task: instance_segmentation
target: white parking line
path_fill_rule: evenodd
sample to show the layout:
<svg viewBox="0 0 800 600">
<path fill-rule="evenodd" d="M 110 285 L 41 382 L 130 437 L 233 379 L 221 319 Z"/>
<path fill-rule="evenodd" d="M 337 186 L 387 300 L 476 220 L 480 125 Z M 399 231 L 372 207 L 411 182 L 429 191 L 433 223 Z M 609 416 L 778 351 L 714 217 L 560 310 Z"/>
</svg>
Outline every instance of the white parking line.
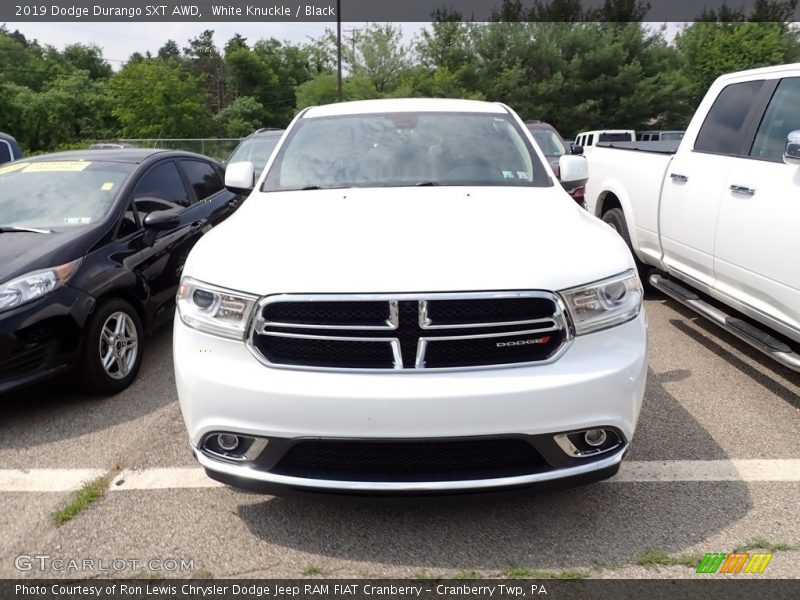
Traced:
<svg viewBox="0 0 800 600">
<path fill-rule="evenodd" d="M 72 491 L 78 489 L 85 483 L 103 475 L 105 471 L 101 469 L 37 469 L 23 470 L 1 469 L 0 474 L 0 492 L 57 492 Z"/>
<path fill-rule="evenodd" d="M 620 472 L 606 483 L 657 482 L 715 482 L 731 481 L 754 482 L 779 482 L 800 481 L 800 459 L 738 459 L 734 460 L 660 461 L 623 461 Z M 0 469 L 0 492 L 60 492 L 78 490 L 85 482 L 105 474 L 101 469 L 32 469 L 28 470 Z M 159 468 L 123 471 L 115 477 L 110 486 L 110 491 L 210 488 L 221 487 L 221 484 L 207 477 L 203 469 L 196 467 L 182 468 Z"/>
</svg>

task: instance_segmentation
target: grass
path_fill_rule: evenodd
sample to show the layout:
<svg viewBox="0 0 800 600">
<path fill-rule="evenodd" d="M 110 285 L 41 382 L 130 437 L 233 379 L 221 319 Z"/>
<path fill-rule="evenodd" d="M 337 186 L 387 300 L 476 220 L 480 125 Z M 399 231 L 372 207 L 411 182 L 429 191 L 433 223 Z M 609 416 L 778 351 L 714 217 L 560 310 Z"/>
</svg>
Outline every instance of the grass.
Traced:
<svg viewBox="0 0 800 600">
<path fill-rule="evenodd" d="M 425 571 L 421 571 L 419 572 L 415 572 L 413 577 L 417 580 L 434 580 L 438 579 L 435 575 L 429 574 L 429 573 Z"/>
<path fill-rule="evenodd" d="M 465 580 L 480 579 L 482 575 L 473 570 L 465 570 L 457 572 L 454 576 L 454 579 L 461 580 Z"/>
<path fill-rule="evenodd" d="M 52 518 L 57 525 L 63 525 L 88 508 L 96 501 L 104 496 L 108 488 L 109 480 L 107 476 L 102 476 L 87 482 L 81 487 L 67 504 L 53 513 Z"/>
<path fill-rule="evenodd" d="M 554 572 L 541 570 L 535 570 L 518 567 L 509 567 L 503 574 L 506 578 L 521 579 L 550 579 L 571 580 L 582 579 L 586 577 L 586 574 L 580 571 L 569 569 L 558 572 Z"/>
<path fill-rule="evenodd" d="M 307 565 L 300 573 L 305 576 L 318 575 L 323 573 L 323 569 L 316 565 Z"/>
<path fill-rule="evenodd" d="M 658 566 L 673 566 L 677 565 L 697 568 L 704 555 L 696 554 L 672 555 L 665 552 L 656 550 L 651 550 L 638 557 L 635 564 L 648 568 Z"/>
<path fill-rule="evenodd" d="M 764 550 L 772 552 L 788 551 L 794 549 L 794 545 L 784 542 L 772 542 L 762 537 L 755 537 L 749 539 L 741 545 L 735 547 L 733 551 L 737 553 L 752 550 Z"/>
<path fill-rule="evenodd" d="M 213 573 L 207 570 L 201 570 L 201 571 L 196 572 L 195 577 L 199 579 L 213 579 L 214 577 Z"/>
<path fill-rule="evenodd" d="M 535 578 L 534 571 L 526 568 L 516 567 L 509 567 L 503 574 L 505 577 L 515 579 L 520 579 Z"/>
</svg>

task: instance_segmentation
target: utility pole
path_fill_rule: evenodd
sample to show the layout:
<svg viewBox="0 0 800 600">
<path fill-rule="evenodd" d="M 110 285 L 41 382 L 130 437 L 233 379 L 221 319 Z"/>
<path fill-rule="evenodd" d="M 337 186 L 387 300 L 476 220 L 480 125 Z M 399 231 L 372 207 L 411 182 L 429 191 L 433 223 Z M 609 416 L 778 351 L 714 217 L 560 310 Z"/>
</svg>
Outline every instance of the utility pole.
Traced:
<svg viewBox="0 0 800 600">
<path fill-rule="evenodd" d="M 351 35 L 352 49 L 352 58 L 353 64 L 355 64 L 356 48 L 357 35 L 362 30 L 359 28 L 352 28 L 344 31 L 345 35 L 349 33 Z M 351 70 L 353 65 L 351 63 Z"/>
<path fill-rule="evenodd" d="M 336 14 L 337 18 L 337 101 L 340 102 L 343 100 L 342 85 L 342 63 L 341 40 L 341 0 L 337 0 Z"/>
</svg>

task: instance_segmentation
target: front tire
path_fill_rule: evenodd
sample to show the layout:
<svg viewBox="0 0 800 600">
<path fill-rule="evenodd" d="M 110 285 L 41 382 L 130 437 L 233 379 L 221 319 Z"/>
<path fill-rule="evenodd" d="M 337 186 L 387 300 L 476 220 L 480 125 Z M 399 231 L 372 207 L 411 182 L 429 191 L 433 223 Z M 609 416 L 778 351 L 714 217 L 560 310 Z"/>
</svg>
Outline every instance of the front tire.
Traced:
<svg viewBox="0 0 800 600">
<path fill-rule="evenodd" d="M 87 391 L 98 394 L 112 394 L 117 393 L 128 387 L 136 377 L 142 362 L 142 352 L 143 328 L 138 313 L 130 303 L 120 298 L 115 298 L 100 302 L 87 323 L 81 372 L 81 384 Z"/>
<path fill-rule="evenodd" d="M 622 237 L 632 254 L 642 283 L 645 287 L 649 286 L 648 278 L 651 267 L 640 261 L 633 249 L 627 224 L 623 211 L 619 208 L 613 208 L 602 214 L 602 220 L 618 233 Z"/>
</svg>

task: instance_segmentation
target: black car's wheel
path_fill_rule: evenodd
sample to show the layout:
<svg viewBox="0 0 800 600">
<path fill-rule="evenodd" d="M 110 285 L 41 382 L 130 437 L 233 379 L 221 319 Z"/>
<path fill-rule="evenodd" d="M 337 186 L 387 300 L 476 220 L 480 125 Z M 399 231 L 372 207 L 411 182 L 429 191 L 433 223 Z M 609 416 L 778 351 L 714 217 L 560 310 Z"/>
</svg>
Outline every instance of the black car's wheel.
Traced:
<svg viewBox="0 0 800 600">
<path fill-rule="evenodd" d="M 649 284 L 647 278 L 651 269 L 649 266 L 640 261 L 633 250 L 627 223 L 622 209 L 618 208 L 613 208 L 602 214 L 602 220 L 606 223 L 621 236 L 632 253 L 641 281 L 646 288 Z"/>
<path fill-rule="evenodd" d="M 82 385 L 88 390 L 95 393 L 108 394 L 119 392 L 129 386 L 136 376 L 141 365 L 143 331 L 140 317 L 131 304 L 123 299 L 115 298 L 101 302 L 91 316 L 87 325 L 81 373 Z"/>
</svg>

